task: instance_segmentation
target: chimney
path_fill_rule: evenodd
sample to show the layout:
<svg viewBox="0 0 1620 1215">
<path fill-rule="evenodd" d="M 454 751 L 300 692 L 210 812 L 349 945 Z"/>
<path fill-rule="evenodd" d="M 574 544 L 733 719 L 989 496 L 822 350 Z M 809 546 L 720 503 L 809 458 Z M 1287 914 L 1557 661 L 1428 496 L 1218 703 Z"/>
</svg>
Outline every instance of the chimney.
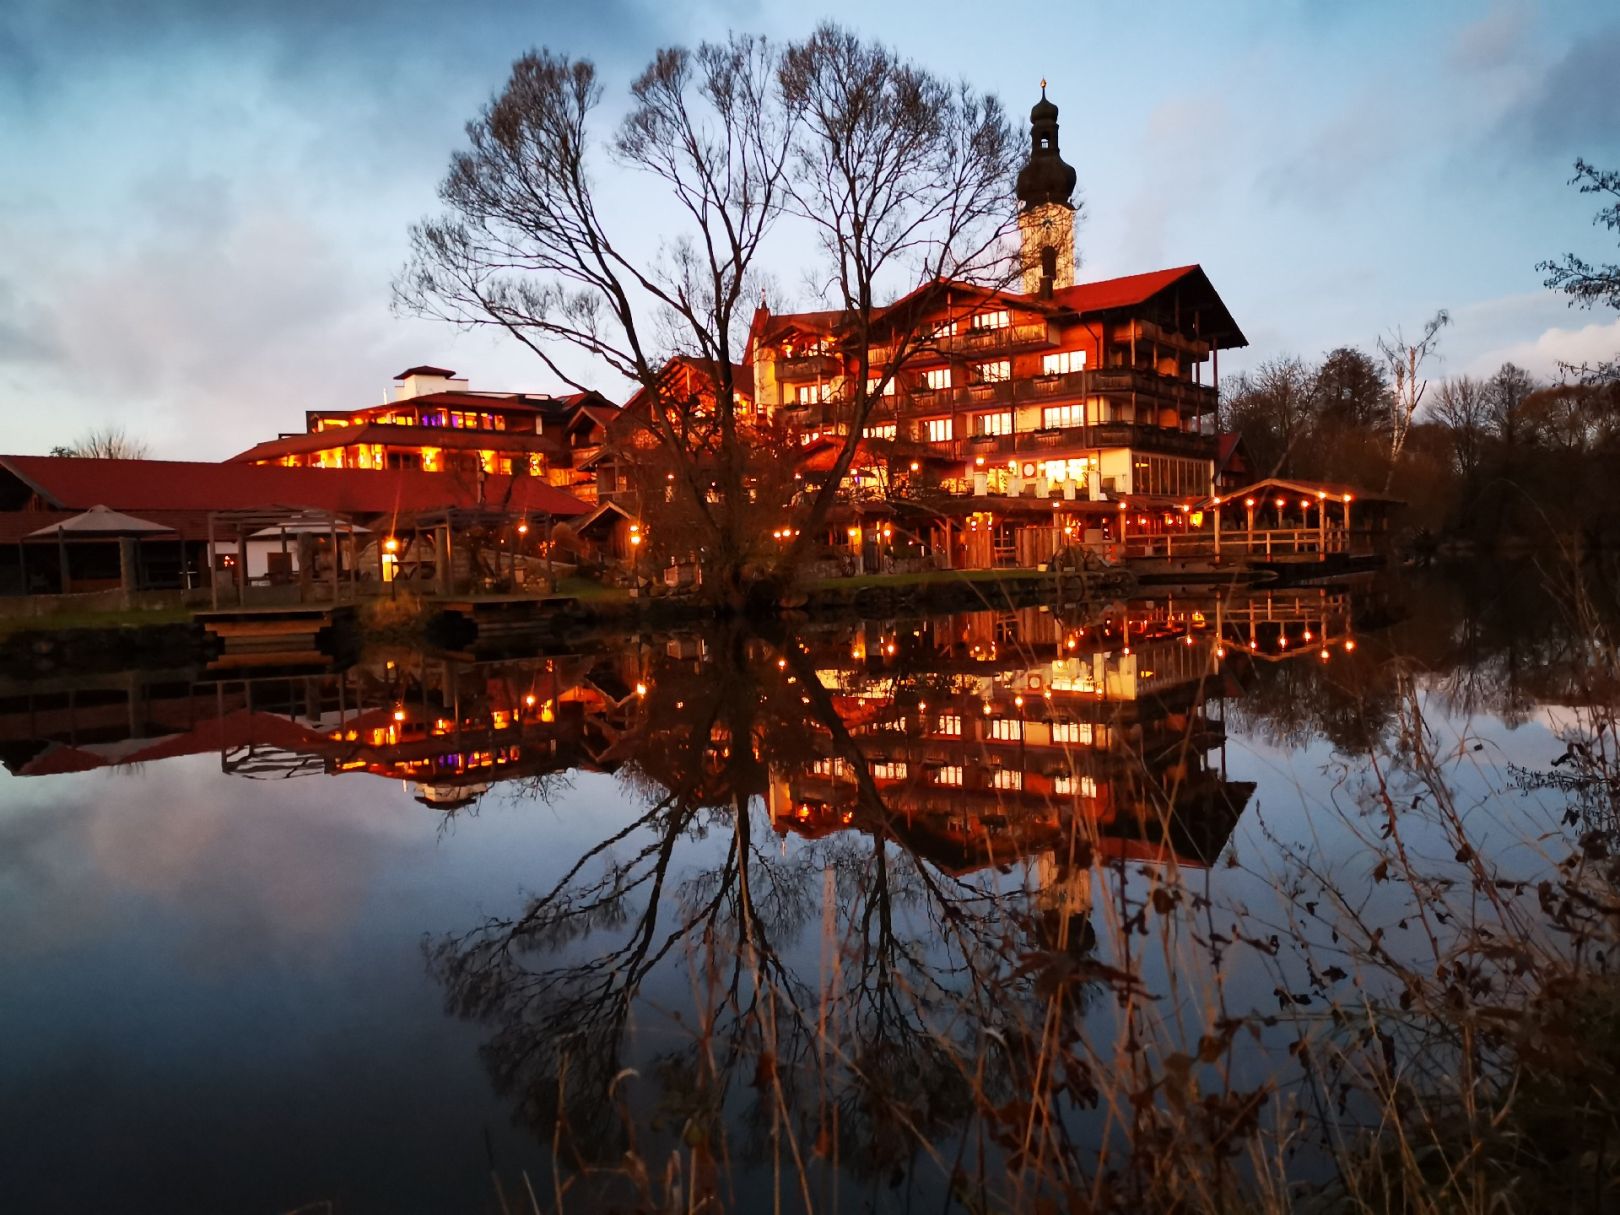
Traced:
<svg viewBox="0 0 1620 1215">
<path fill-rule="evenodd" d="M 397 384 L 394 393 L 394 401 L 401 401 L 433 393 L 448 391 L 465 391 L 469 388 L 467 378 L 458 378 L 453 370 L 427 365 L 410 367 L 394 377 Z"/>
</svg>

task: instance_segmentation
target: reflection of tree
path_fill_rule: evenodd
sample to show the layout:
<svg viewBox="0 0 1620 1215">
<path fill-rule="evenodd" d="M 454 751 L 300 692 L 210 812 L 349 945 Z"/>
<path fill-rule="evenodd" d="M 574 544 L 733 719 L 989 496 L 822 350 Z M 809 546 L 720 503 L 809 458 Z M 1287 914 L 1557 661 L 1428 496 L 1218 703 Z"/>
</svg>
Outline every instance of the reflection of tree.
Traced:
<svg viewBox="0 0 1620 1215">
<path fill-rule="evenodd" d="M 705 663 L 660 658 L 647 672 L 641 723 L 624 745 L 626 787 L 660 791 L 637 816 L 584 853 L 516 918 L 496 918 L 431 945 L 431 962 L 455 1012 L 491 1026 L 484 1054 L 499 1089 L 517 1099 L 519 1116 L 581 1163 L 612 1159 L 632 1145 L 635 1129 L 618 1078 L 625 1067 L 641 1066 L 661 1124 L 690 1143 L 719 1144 L 721 1115 L 736 1114 L 747 1133 L 726 1145 L 736 1160 L 790 1159 L 802 1176 L 817 1156 L 832 1157 L 853 1176 L 877 1182 L 898 1174 L 925 1144 L 944 1144 L 991 1095 L 1002 1101 L 1038 1069 L 1047 1010 L 1073 1000 L 1072 983 L 1050 981 L 1048 959 L 1064 950 L 1083 958 L 1094 942 L 1081 907 L 1031 906 L 1022 887 L 941 874 L 902 847 L 903 829 L 881 796 L 805 652 L 789 645 L 781 666 L 739 631 L 713 639 Z M 748 799 L 764 789 L 766 770 L 804 771 L 822 752 L 808 736 L 808 718 L 861 775 L 853 830 L 776 856 Z M 625 1038 L 635 998 L 658 967 L 677 974 L 683 962 L 695 997 L 686 1039 L 645 1067 L 626 1055 Z M 822 977 L 814 982 L 794 960 L 818 911 L 822 913 Z"/>
</svg>

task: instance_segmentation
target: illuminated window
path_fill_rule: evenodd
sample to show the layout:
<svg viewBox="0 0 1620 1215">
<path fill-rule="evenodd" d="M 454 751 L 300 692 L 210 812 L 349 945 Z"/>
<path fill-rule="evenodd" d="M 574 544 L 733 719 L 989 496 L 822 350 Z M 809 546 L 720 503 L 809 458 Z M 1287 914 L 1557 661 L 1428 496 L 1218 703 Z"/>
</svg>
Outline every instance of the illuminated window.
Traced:
<svg viewBox="0 0 1620 1215">
<path fill-rule="evenodd" d="M 929 419 L 926 424 L 927 440 L 932 443 L 940 443 L 952 441 L 953 435 L 953 419 L 947 417 L 939 419 Z"/>
<path fill-rule="evenodd" d="M 1053 743 L 1065 743 L 1083 745 L 1090 745 L 1094 742 L 1093 723 L 1053 722 L 1051 726 L 1052 739 Z"/>
<path fill-rule="evenodd" d="M 923 384 L 929 390 L 938 390 L 952 387 L 952 369 L 948 367 L 927 370 L 923 374 Z"/>
<path fill-rule="evenodd" d="M 1017 741 L 1023 739 L 1023 721 L 1018 719 L 995 718 L 990 721 L 990 738 L 1001 741 Z"/>
<path fill-rule="evenodd" d="M 977 365 L 978 380 L 982 383 L 994 383 L 1005 382 L 1011 378 L 1011 363 L 1007 360 L 998 360 Z"/>
<path fill-rule="evenodd" d="M 1023 773 L 1019 771 L 1006 769 L 997 769 L 992 775 L 992 787 L 999 790 L 1021 790 L 1023 786 Z"/>
<path fill-rule="evenodd" d="M 963 768 L 958 765 L 948 765 L 935 768 L 932 774 L 933 782 L 942 786 L 953 786 L 958 787 L 963 785 Z"/>
<path fill-rule="evenodd" d="M 1006 310 L 994 310 L 977 314 L 972 318 L 971 328 L 975 330 L 990 330 L 1006 328 L 1010 326 L 1010 313 Z"/>
<path fill-rule="evenodd" d="M 896 438 L 897 432 L 897 423 L 890 422 L 870 425 L 863 428 L 863 436 L 870 439 L 877 439 L 892 440 Z"/>
<path fill-rule="evenodd" d="M 874 780 L 902 780 L 906 778 L 908 771 L 906 762 L 894 761 L 892 762 L 882 762 L 871 765 L 871 775 Z"/>
<path fill-rule="evenodd" d="M 1081 776 L 1077 778 L 1071 775 L 1060 775 L 1053 778 L 1053 793 L 1060 795 L 1072 795 L 1077 792 L 1083 798 L 1094 799 L 1097 795 L 1097 788 L 1095 778 L 1091 776 Z"/>
<path fill-rule="evenodd" d="M 1008 411 L 977 415 L 974 419 L 975 433 L 986 436 L 1009 435 L 1013 432 L 1013 413 Z"/>
<path fill-rule="evenodd" d="M 878 394 L 880 382 L 882 386 L 881 396 L 894 396 L 896 392 L 896 379 L 891 374 L 885 382 L 882 376 L 868 378 L 867 389 L 868 395 Z"/>
<path fill-rule="evenodd" d="M 1043 355 L 1042 375 L 1066 374 L 1083 370 L 1086 365 L 1086 351 L 1063 351 Z"/>
<path fill-rule="evenodd" d="M 805 384 L 796 386 L 794 399 L 797 404 L 811 404 L 825 402 L 831 398 L 831 385 L 823 383 Z"/>
<path fill-rule="evenodd" d="M 962 732 L 962 718 L 957 715 L 940 715 L 937 720 L 934 732 L 939 735 L 952 736 L 960 736 Z"/>
</svg>

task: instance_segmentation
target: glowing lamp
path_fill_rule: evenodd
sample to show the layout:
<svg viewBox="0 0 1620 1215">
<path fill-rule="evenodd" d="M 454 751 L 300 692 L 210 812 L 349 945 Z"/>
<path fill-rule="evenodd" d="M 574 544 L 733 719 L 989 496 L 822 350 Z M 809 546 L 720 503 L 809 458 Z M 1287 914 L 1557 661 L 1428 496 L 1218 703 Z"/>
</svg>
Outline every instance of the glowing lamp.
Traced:
<svg viewBox="0 0 1620 1215">
<path fill-rule="evenodd" d="M 384 543 L 385 552 L 394 553 L 398 551 L 399 545 L 398 540 L 393 537 L 388 537 Z"/>
<path fill-rule="evenodd" d="M 393 717 L 396 722 L 403 722 L 406 718 L 406 711 L 402 708 L 397 708 L 393 713 Z"/>
<path fill-rule="evenodd" d="M 978 468 L 984 466 L 985 461 L 983 456 L 975 456 L 975 464 Z"/>
<path fill-rule="evenodd" d="M 519 524 L 517 531 L 519 535 L 526 535 L 529 530 L 528 524 L 525 522 Z"/>
<path fill-rule="evenodd" d="M 635 686 L 635 692 L 638 697 L 645 697 L 648 690 L 647 685 L 643 682 L 638 682 Z"/>
<path fill-rule="evenodd" d="M 1245 499 L 1245 506 L 1253 508 L 1256 504 L 1256 500 L 1253 497 Z"/>
<path fill-rule="evenodd" d="M 537 697 L 531 693 L 524 696 L 524 703 L 526 707 L 534 707 Z"/>
</svg>

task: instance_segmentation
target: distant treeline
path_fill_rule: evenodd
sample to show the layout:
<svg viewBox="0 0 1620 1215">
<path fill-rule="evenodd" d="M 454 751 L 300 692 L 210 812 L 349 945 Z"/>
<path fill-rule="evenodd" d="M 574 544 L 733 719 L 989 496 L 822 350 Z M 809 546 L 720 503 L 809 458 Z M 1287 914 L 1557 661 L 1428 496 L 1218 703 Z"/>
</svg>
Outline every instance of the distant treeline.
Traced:
<svg viewBox="0 0 1620 1215">
<path fill-rule="evenodd" d="M 1275 358 L 1222 383 L 1222 430 L 1239 432 L 1256 472 L 1347 482 L 1390 493 L 1408 503 L 1405 525 L 1419 536 L 1462 538 L 1489 545 L 1499 541 L 1543 541 L 1553 532 L 1589 547 L 1620 545 L 1620 383 L 1610 377 L 1571 373 L 1563 382 L 1544 382 L 1509 362 L 1487 378 L 1460 376 L 1429 382 L 1410 429 L 1394 443 L 1401 412 L 1384 363 L 1358 348 L 1339 347 L 1314 364 L 1293 356 Z"/>
</svg>

